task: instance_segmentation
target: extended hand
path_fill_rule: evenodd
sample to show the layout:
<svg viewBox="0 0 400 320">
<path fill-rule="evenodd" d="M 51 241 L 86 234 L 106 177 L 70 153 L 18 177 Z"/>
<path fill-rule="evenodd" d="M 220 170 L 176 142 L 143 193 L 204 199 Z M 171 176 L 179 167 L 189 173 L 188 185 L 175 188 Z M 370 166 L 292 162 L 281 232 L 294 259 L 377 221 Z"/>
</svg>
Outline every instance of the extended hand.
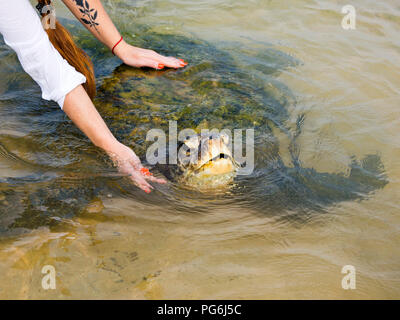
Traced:
<svg viewBox="0 0 400 320">
<path fill-rule="evenodd" d="M 156 69 L 163 69 L 164 67 L 175 68 L 182 68 L 188 64 L 182 59 L 178 59 L 173 57 L 169 57 L 163 56 L 152 50 L 144 49 L 130 45 L 124 41 L 123 41 L 115 48 L 114 53 L 126 64 L 135 67 L 150 67 Z"/>
<path fill-rule="evenodd" d="M 147 168 L 143 167 L 140 160 L 137 156 L 132 149 L 120 143 L 112 152 L 108 152 L 109 156 L 117 167 L 119 172 L 128 175 L 133 182 L 135 184 L 140 188 L 149 194 L 153 188 L 148 182 L 149 181 L 163 184 L 167 182 L 163 179 L 160 179 L 155 177 L 151 174 Z"/>
</svg>

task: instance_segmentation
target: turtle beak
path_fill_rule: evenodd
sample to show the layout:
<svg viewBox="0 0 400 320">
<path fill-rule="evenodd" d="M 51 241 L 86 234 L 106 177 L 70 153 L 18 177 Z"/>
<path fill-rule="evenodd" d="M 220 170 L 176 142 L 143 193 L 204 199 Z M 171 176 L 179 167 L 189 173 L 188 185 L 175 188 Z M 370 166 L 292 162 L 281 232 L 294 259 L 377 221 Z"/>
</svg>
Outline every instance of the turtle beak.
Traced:
<svg viewBox="0 0 400 320">
<path fill-rule="evenodd" d="M 194 174 L 198 174 L 202 172 L 204 170 L 209 171 L 210 169 L 209 165 L 210 166 L 215 168 L 213 169 L 217 168 L 215 172 L 212 174 L 219 175 L 218 171 L 221 170 L 223 171 L 220 173 L 227 173 L 226 169 L 227 170 L 230 171 L 232 170 L 226 168 L 230 168 L 225 166 L 228 164 L 222 164 L 220 159 L 224 159 L 229 161 L 232 165 L 233 169 L 232 171 L 236 171 L 237 171 L 240 166 L 233 158 L 232 156 L 228 154 L 221 153 L 216 156 L 208 161 L 204 163 L 198 168 L 193 171 Z"/>
</svg>

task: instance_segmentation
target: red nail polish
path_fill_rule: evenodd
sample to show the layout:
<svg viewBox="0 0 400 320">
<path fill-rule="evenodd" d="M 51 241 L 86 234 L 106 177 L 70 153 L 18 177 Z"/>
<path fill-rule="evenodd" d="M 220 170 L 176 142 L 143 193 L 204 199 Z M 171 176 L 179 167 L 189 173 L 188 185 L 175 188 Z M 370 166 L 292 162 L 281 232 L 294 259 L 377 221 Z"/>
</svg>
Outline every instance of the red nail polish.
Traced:
<svg viewBox="0 0 400 320">
<path fill-rule="evenodd" d="M 158 64 L 158 69 L 163 69 L 165 67 L 164 64 L 160 64 L 162 63 Z"/>
</svg>

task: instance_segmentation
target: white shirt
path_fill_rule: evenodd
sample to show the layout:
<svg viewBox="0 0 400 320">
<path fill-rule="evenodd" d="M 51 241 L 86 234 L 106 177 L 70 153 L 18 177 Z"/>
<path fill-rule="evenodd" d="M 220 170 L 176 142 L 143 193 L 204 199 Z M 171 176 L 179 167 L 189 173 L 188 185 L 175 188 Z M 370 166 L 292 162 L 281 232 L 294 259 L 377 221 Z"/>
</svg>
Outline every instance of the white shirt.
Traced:
<svg viewBox="0 0 400 320">
<path fill-rule="evenodd" d="M 37 82 L 41 89 L 43 99 L 56 101 L 62 109 L 63 107 L 65 96 L 76 87 L 81 84 L 86 82 L 85 76 L 75 70 L 59 53 L 53 46 L 42 26 L 39 16 L 31 5 L 28 0 L 0 0 L 0 33 L 3 35 L 5 43 L 15 51 L 24 70 Z"/>
</svg>

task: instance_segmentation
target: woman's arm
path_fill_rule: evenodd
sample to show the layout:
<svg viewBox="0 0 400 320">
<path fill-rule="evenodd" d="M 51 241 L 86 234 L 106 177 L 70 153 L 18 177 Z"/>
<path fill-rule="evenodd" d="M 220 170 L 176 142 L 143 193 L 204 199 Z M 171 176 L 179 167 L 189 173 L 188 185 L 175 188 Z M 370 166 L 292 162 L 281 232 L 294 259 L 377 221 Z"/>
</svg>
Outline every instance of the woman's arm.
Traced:
<svg viewBox="0 0 400 320">
<path fill-rule="evenodd" d="M 104 122 L 81 84 L 86 81 L 85 77 L 68 64 L 50 42 L 48 37 L 43 29 L 40 19 L 28 0 L 16 0 L 12 1 L 1 1 L 0 10 L 0 32 L 4 37 L 6 43 L 15 50 L 24 69 L 40 86 L 42 90 L 42 95 L 44 99 L 57 101 L 62 109 L 71 119 L 89 138 L 95 145 L 103 149 L 112 159 L 122 173 L 129 175 L 133 182 L 146 192 L 150 192 L 152 188 L 148 181 L 164 183 L 164 180 L 154 178 L 141 164 L 139 159 L 131 149 L 118 142 L 114 137 Z"/>
<path fill-rule="evenodd" d="M 100 0 L 62 0 L 65 4 L 80 22 L 99 40 L 111 50 L 116 43 L 121 39 L 121 36 L 102 5 Z M 123 39 L 116 47 L 114 52 L 125 64 L 137 67 L 151 67 L 157 69 L 161 69 L 165 67 L 176 68 L 184 67 L 187 63 L 181 59 L 173 58 L 175 57 L 166 57 L 159 54 L 152 50 L 144 49 L 132 46 L 127 43 Z"/>
<path fill-rule="evenodd" d="M 162 179 L 158 179 L 152 176 L 142 165 L 140 160 L 130 148 L 118 142 L 110 131 L 91 101 L 83 87 L 80 85 L 66 95 L 64 103 L 63 110 L 79 129 L 83 131 L 94 144 L 104 150 L 111 158 L 121 173 L 129 175 L 132 181 L 145 192 L 149 193 L 153 187 L 147 182 L 150 181 L 160 183 L 165 183 L 166 181 Z"/>
</svg>

